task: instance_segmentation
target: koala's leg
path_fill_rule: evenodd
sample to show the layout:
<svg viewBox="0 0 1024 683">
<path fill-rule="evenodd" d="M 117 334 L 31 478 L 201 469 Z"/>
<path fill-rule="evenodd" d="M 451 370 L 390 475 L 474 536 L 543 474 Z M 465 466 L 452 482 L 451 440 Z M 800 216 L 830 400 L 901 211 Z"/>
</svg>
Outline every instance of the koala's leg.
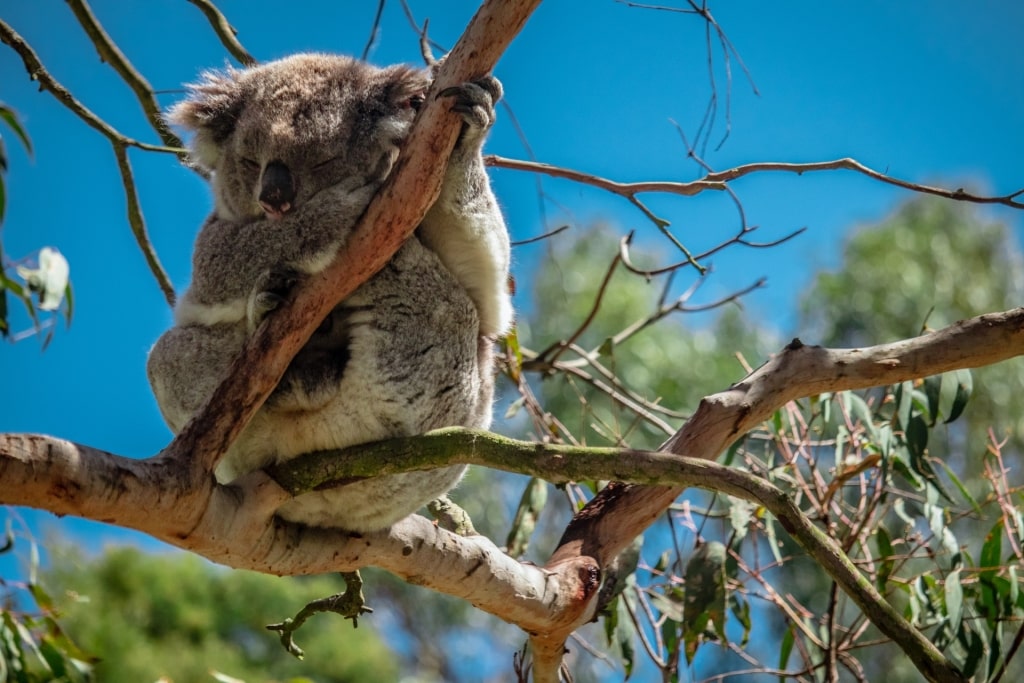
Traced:
<svg viewBox="0 0 1024 683">
<path fill-rule="evenodd" d="M 197 410 L 201 408 L 226 374 L 245 339 L 244 331 L 240 325 L 220 324 L 216 325 L 190 325 L 173 327 L 162 335 L 151 350 L 147 360 L 147 375 L 162 414 L 173 432 L 180 431 Z"/>
<path fill-rule="evenodd" d="M 291 362 L 284 375 L 267 401 L 268 407 L 280 411 L 313 411 L 323 409 L 341 390 L 345 372 L 350 360 L 350 310 L 344 306 L 339 306 L 330 313 Z"/>
<path fill-rule="evenodd" d="M 267 432 L 267 438 L 278 439 L 283 435 L 289 443 L 278 442 L 283 461 L 309 451 L 335 448 L 392 437 L 413 435 L 443 426 L 477 425 L 483 412 L 490 412 L 489 391 L 482 390 L 477 315 L 471 300 L 437 258 L 414 238 L 402 248 L 390 264 L 342 305 L 348 308 L 349 359 L 335 397 L 318 411 L 281 413 L 266 407 L 268 420 L 280 414 L 280 426 Z M 455 486 L 465 467 L 458 466 L 370 479 L 296 497 L 278 511 L 284 518 L 301 523 L 363 531 L 384 528 Z M 487 407 L 478 404 L 486 396 Z"/>
<path fill-rule="evenodd" d="M 491 189 L 482 156 L 483 141 L 495 120 L 495 105 L 502 95 L 500 82 L 490 76 L 442 91 L 441 96 L 453 98 L 452 109 L 463 116 L 463 129 L 449 162 L 439 198 L 428 212 L 418 231 L 423 243 L 437 254 L 470 295 L 479 313 L 481 334 L 492 337 L 504 334 L 512 323 L 512 308 L 508 291 L 509 241 L 507 229 L 496 199 Z"/>
</svg>

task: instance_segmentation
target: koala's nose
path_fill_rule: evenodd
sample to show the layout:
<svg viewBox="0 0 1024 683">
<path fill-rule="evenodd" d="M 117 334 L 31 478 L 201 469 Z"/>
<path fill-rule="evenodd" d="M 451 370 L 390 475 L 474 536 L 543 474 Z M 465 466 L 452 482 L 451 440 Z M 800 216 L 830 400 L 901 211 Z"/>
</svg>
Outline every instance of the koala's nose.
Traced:
<svg viewBox="0 0 1024 683">
<path fill-rule="evenodd" d="M 276 160 L 268 163 L 263 171 L 259 199 L 259 203 L 269 217 L 279 219 L 290 209 L 295 198 L 296 190 L 293 177 L 287 166 L 281 162 Z"/>
</svg>

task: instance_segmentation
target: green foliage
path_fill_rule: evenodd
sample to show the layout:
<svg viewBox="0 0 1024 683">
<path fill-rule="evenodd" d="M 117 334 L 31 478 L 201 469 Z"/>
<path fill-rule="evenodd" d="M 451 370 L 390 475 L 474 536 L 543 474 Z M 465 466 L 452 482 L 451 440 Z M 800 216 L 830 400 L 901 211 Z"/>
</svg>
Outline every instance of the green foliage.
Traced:
<svg viewBox="0 0 1024 683">
<path fill-rule="evenodd" d="M 32 148 L 30 140 L 15 111 L 8 106 L 0 103 L 0 119 L 18 138 L 28 153 L 32 154 Z M 0 224 L 2 224 L 6 209 L 6 200 L 7 194 L 5 177 L 8 167 L 6 146 L 3 139 L 2 128 L 0 128 Z"/>
<path fill-rule="evenodd" d="M 225 571 L 195 557 L 181 554 L 147 555 L 131 548 L 112 548 L 94 560 L 71 554 L 56 557 L 54 567 L 45 573 L 45 583 L 54 586 L 65 629 L 101 660 L 94 666 L 98 681 L 155 681 L 162 677 L 181 683 L 215 680 L 213 672 L 248 682 L 312 680 L 318 683 L 396 679 L 395 661 L 377 636 L 364 626 L 353 630 L 351 622 L 331 614 L 317 616 L 301 634 L 308 658 L 300 662 L 283 650 L 276 635 L 266 629 L 267 621 L 292 614 L 304 604 L 338 591 L 341 582 L 332 577 L 281 578 L 244 571 Z"/>
<path fill-rule="evenodd" d="M 52 596 L 37 580 L 39 564 L 38 552 L 34 542 L 30 542 L 28 581 L 9 581 L 0 577 L 0 681 L 15 683 L 82 683 L 89 681 L 94 657 L 80 649 L 67 635 L 59 621 Z M 0 550 L 0 554 L 13 552 L 16 538 L 8 521 L 5 541 Z"/>
<path fill-rule="evenodd" d="M 726 578 L 726 547 L 720 542 L 713 541 L 700 544 L 687 562 L 684 575 L 684 583 L 685 587 L 682 620 L 686 659 L 687 663 L 691 663 L 696 653 L 699 641 L 710 624 L 716 635 L 724 642 L 728 641 L 725 634 Z"/>
<path fill-rule="evenodd" d="M 987 221 L 974 206 L 931 198 L 919 198 L 906 202 L 880 224 L 855 230 L 845 244 L 840 270 L 820 274 L 801 303 L 805 340 L 836 346 L 859 346 L 893 341 L 918 335 L 925 328 L 937 329 L 963 318 L 1019 306 L 1024 294 L 1024 255 L 1005 224 Z M 960 454 L 968 463 L 977 461 L 989 427 L 1010 436 L 1015 451 L 1024 450 L 1024 360 L 1017 359 L 975 371 L 974 382 L 985 389 L 973 398 L 966 422 L 966 432 L 937 433 L 931 444 L 932 451 L 947 455 Z"/>
</svg>

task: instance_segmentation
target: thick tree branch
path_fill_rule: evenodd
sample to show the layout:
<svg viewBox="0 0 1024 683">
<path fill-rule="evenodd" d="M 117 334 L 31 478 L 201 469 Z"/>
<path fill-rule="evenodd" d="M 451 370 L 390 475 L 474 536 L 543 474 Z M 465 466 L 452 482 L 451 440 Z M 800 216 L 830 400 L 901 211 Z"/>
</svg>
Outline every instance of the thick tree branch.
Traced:
<svg viewBox="0 0 1024 683">
<path fill-rule="evenodd" d="M 224 564 L 278 574 L 298 574 L 348 570 L 371 565 L 382 567 L 412 582 L 454 595 L 526 629 L 541 652 L 555 653 L 570 632 L 591 618 L 600 574 L 616 554 L 666 508 L 685 487 L 698 486 L 757 501 L 773 512 L 790 534 L 837 579 L 877 626 L 904 648 L 931 681 L 962 680 L 935 649 L 893 611 L 832 540 L 805 517 L 784 492 L 756 476 L 708 461 L 789 400 L 820 393 L 888 384 L 965 367 L 977 367 L 1024 354 L 1024 312 L 1023 308 L 971 319 L 911 340 L 861 349 L 826 349 L 793 343 L 743 381 L 703 401 L 695 415 L 662 452 L 578 448 L 517 442 L 492 434 L 453 430 L 360 446 L 341 452 L 312 454 L 270 471 L 252 473 L 232 486 L 218 486 L 208 474 L 195 479 L 195 469 L 174 459 L 131 460 L 49 437 L 0 434 L 0 503 L 32 506 L 135 528 Z M 537 475 L 556 483 L 592 477 L 658 485 L 611 485 L 572 522 L 559 549 L 545 568 L 519 564 L 482 537 L 460 538 L 415 515 L 382 533 L 358 535 L 286 524 L 272 514 L 288 496 L 328 481 L 433 467 L 453 462 L 466 462 Z"/>
<path fill-rule="evenodd" d="M 713 460 L 731 444 L 788 401 L 829 391 L 860 389 L 937 374 L 959 368 L 980 367 L 1024 354 L 1024 307 L 1009 311 L 979 316 L 916 338 L 862 349 L 829 349 L 804 345 L 797 341 L 728 390 L 704 399 L 691 419 L 662 448 L 669 453 Z M 677 498 L 682 487 L 618 485 L 613 484 L 598 494 L 570 524 L 547 566 L 550 570 L 565 565 L 605 567 Z M 935 660 L 932 654 L 915 650 L 915 662 L 930 680 L 953 680 L 950 667 Z"/>
<path fill-rule="evenodd" d="M 180 462 L 165 459 L 133 460 L 47 436 L 0 434 L 0 504 L 24 505 L 99 520 L 140 531 L 228 566 L 281 575 L 325 573 L 377 566 L 393 572 L 408 581 L 460 597 L 485 610 L 530 629 L 557 623 L 568 608 L 567 597 L 575 594 L 558 575 L 516 562 L 483 536 L 462 537 L 440 528 L 424 518 L 413 516 L 382 533 L 360 534 L 288 524 L 272 516 L 275 509 L 291 496 L 264 473 L 256 472 L 229 486 L 217 486 L 211 476 L 200 482 L 189 481 L 190 470 Z"/>
</svg>

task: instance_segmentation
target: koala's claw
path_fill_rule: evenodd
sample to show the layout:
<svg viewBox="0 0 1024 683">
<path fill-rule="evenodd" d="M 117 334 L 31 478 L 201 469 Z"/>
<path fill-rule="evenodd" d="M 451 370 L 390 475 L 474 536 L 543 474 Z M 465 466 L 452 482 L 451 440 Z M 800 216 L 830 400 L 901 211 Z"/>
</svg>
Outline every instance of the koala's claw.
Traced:
<svg viewBox="0 0 1024 683">
<path fill-rule="evenodd" d="M 455 97 L 451 110 L 460 113 L 468 126 L 481 132 L 485 132 L 496 120 L 495 106 L 502 96 L 503 90 L 499 81 L 492 76 L 486 76 L 479 79 L 447 88 L 440 92 L 438 97 Z"/>
<path fill-rule="evenodd" d="M 300 273 L 296 270 L 286 266 L 283 266 L 266 271 L 257 283 L 250 298 L 247 312 L 249 332 L 254 331 L 267 315 L 281 304 L 299 281 Z"/>
</svg>

